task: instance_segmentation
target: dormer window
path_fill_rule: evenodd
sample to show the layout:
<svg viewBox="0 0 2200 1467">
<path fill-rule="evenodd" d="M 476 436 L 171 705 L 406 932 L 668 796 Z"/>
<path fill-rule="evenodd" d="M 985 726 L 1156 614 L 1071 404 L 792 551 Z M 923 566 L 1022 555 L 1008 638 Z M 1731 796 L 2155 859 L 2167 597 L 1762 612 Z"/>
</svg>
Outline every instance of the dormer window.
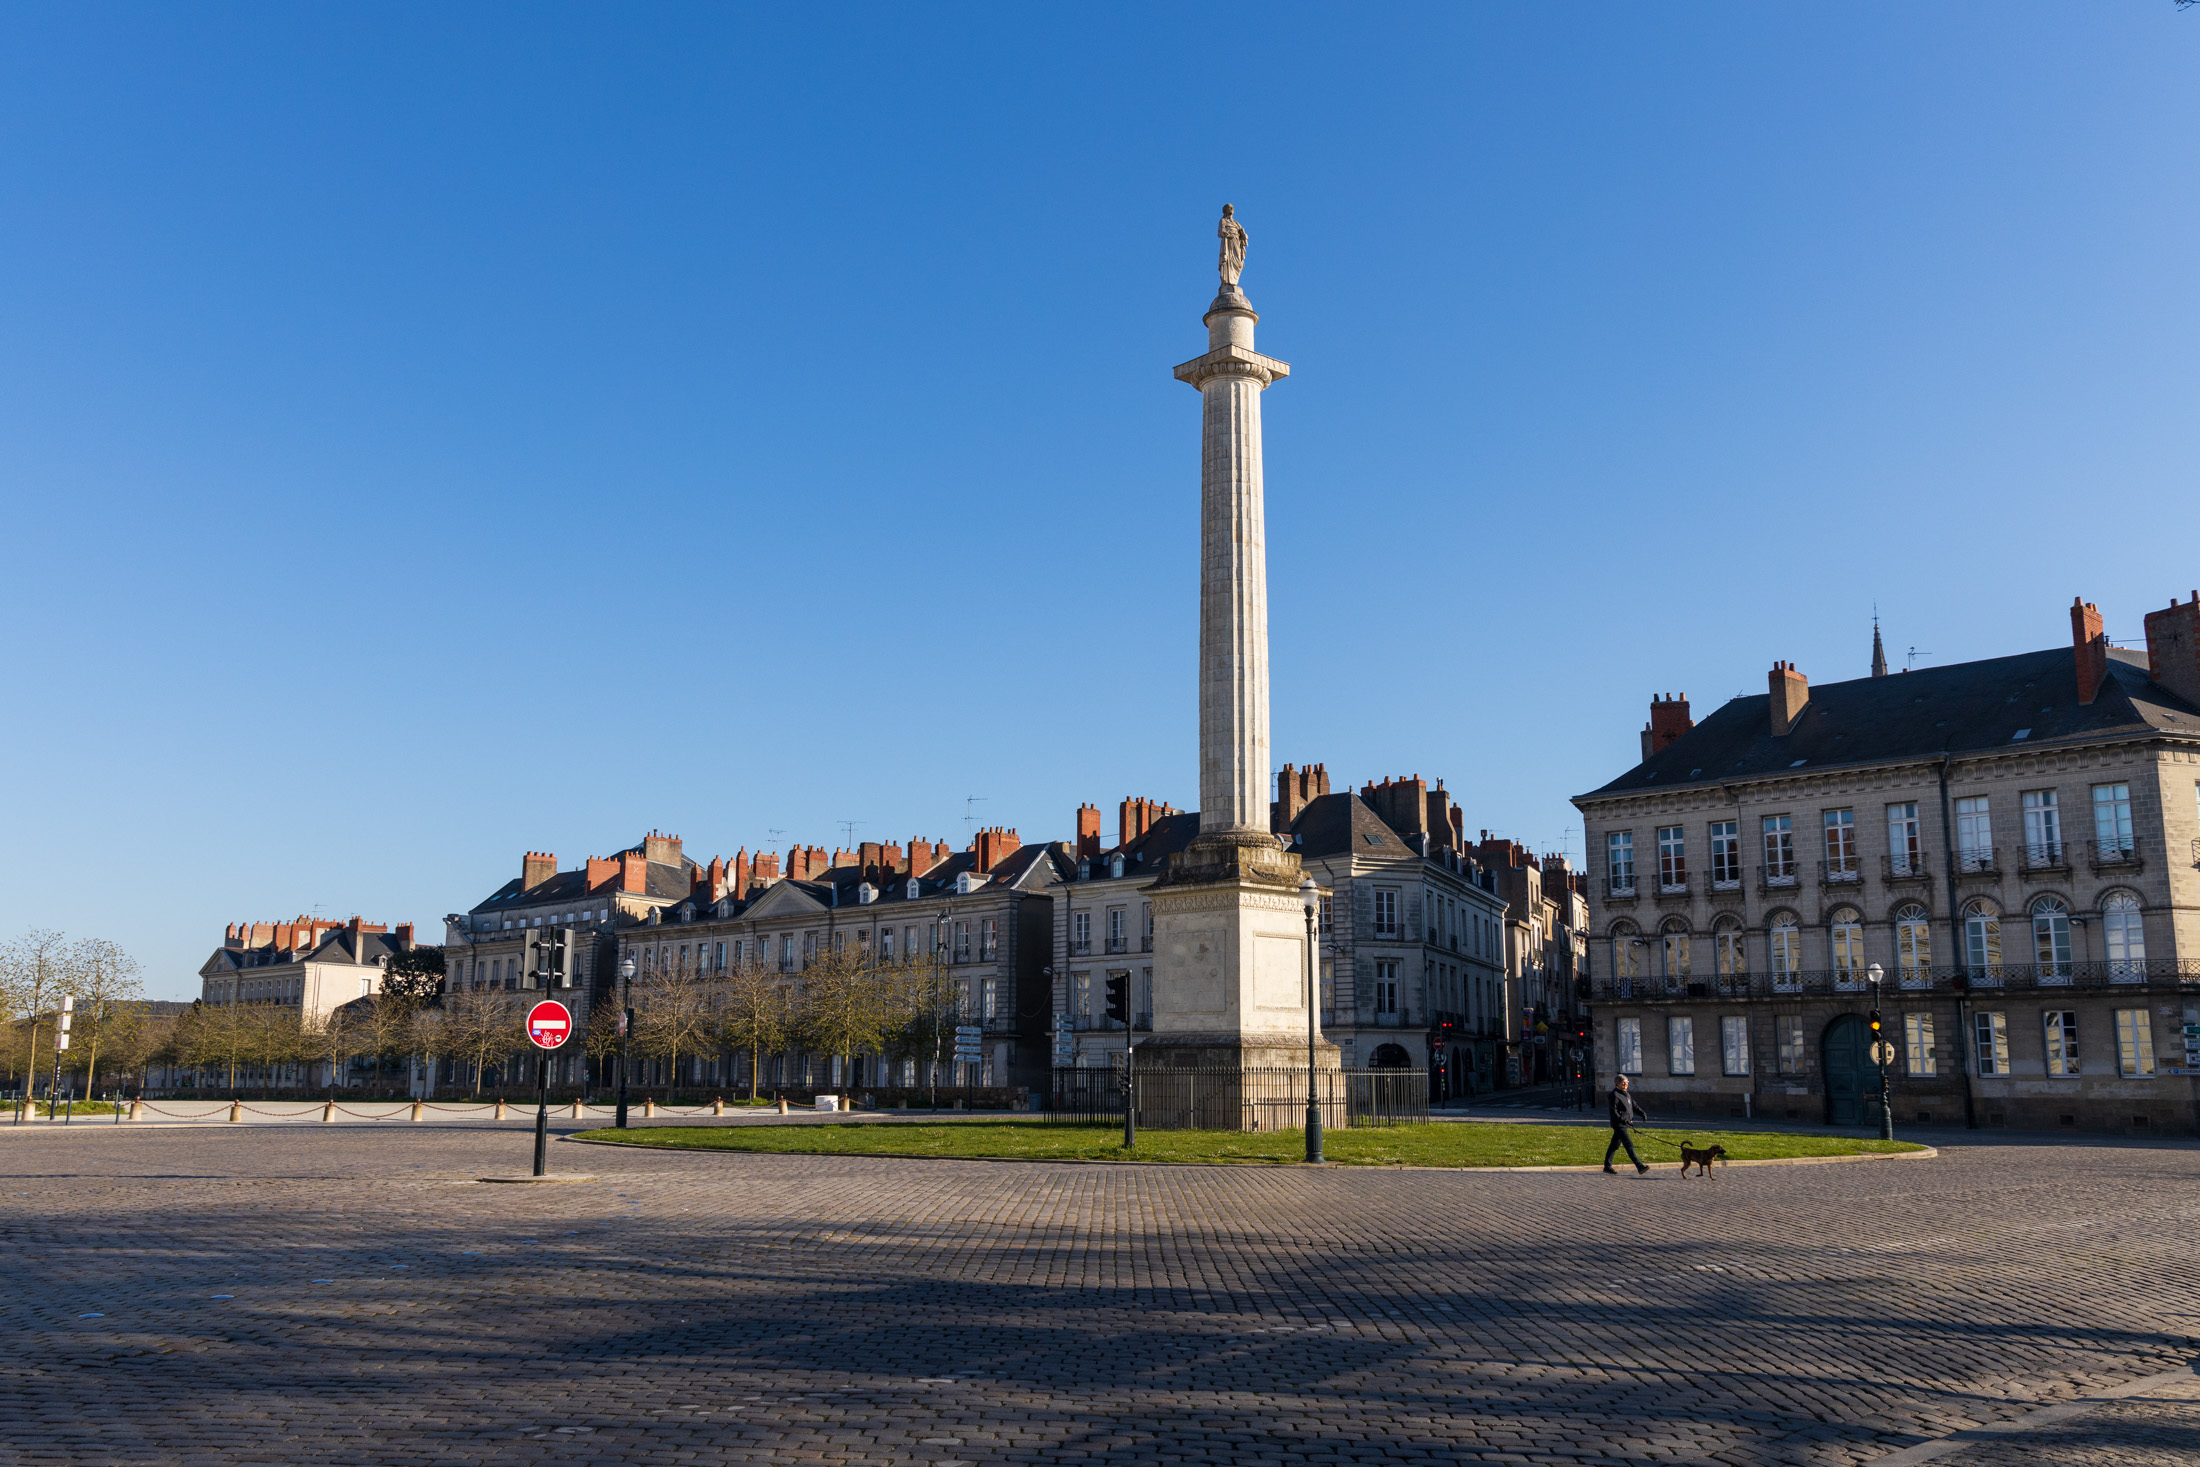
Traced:
<svg viewBox="0 0 2200 1467">
<path fill-rule="evenodd" d="M 1081 881 L 1089 880 L 1091 874 L 1089 858 L 1080 859 L 1077 865 L 1077 879 Z"/>
<path fill-rule="evenodd" d="M 1109 870 L 1111 878 L 1120 879 L 1124 873 L 1124 860 L 1122 854 L 1118 853 L 1110 857 L 1109 864 Z"/>
<path fill-rule="evenodd" d="M 867 905 L 873 903 L 878 897 L 878 889 L 868 882 L 858 884 L 856 891 L 858 905 Z"/>
<path fill-rule="evenodd" d="M 955 890 L 958 895 L 968 895 L 991 879 L 966 870 L 956 877 Z"/>
<path fill-rule="evenodd" d="M 909 900 L 917 900 L 921 893 L 921 884 L 919 879 L 912 877 L 906 884 L 905 898 Z"/>
</svg>

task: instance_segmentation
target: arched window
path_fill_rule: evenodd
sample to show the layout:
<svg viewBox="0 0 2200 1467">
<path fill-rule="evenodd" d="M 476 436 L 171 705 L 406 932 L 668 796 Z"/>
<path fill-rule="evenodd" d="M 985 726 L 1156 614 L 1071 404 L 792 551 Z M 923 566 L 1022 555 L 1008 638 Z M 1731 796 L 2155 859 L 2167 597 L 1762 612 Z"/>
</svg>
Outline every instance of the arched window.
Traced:
<svg viewBox="0 0 2200 1467">
<path fill-rule="evenodd" d="M 1776 989 L 1792 990 L 1798 985 L 1801 962 L 1799 926 L 1792 913 L 1775 914 L 1768 930 L 1768 952 Z"/>
<path fill-rule="evenodd" d="M 1860 914 L 1852 908 L 1839 908 L 1833 913 L 1830 925 L 1832 961 L 1836 984 L 1840 986 L 1854 986 L 1861 983 L 1864 975 L 1863 934 Z"/>
<path fill-rule="evenodd" d="M 2044 982 L 2068 982 L 2072 976 L 2071 957 L 2071 931 L 2068 908 L 2059 898 L 2041 896 L 2032 905 L 2031 910 L 2037 978 Z"/>
<path fill-rule="evenodd" d="M 1929 983 L 1932 962 L 1929 918 L 1924 908 L 1916 903 L 1902 906 L 1895 914 L 1898 966 L 1901 981 L 1907 986 L 1922 986 Z"/>
<path fill-rule="evenodd" d="M 1713 924 L 1713 939 L 1716 972 L 1723 981 L 1745 976 L 1747 972 L 1743 930 L 1739 919 L 1730 915 L 1721 917 Z"/>
<path fill-rule="evenodd" d="M 1690 977 L 1692 942 L 1686 922 L 1679 918 L 1669 918 L 1661 929 L 1663 973 L 1669 987 L 1685 984 Z"/>
<path fill-rule="evenodd" d="M 2138 981 L 2144 977 L 2146 955 L 2140 906 L 2135 896 L 2128 892 L 2114 892 L 2102 902 L 2104 937 L 2111 979 L 2117 981 Z"/>
<path fill-rule="evenodd" d="M 2002 960 L 1999 914 L 1993 904 L 1984 900 L 1974 900 L 1965 906 L 1963 917 L 1966 967 L 1973 982 L 1999 983 Z"/>
<path fill-rule="evenodd" d="M 1638 930 L 1633 923 L 1622 921 L 1612 928 L 1612 970 L 1620 986 L 1620 992 L 1623 996 L 1632 992 L 1633 985 L 1643 977 L 1644 951 Z"/>
</svg>

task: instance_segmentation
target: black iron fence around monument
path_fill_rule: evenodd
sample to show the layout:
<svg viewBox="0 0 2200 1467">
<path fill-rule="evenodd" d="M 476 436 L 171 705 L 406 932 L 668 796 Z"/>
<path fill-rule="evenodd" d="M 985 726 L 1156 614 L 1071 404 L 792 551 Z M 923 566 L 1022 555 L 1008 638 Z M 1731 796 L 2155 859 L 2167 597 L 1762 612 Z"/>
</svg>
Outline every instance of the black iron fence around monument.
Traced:
<svg viewBox="0 0 2200 1467">
<path fill-rule="evenodd" d="M 1149 1129 L 1294 1130 L 1304 1128 L 1308 1098 L 1308 1072 L 1300 1068 L 1140 1068 L 1135 1071 L 1137 1125 Z M 1416 1069 L 1316 1071 L 1325 1126 L 1362 1127 L 1425 1123 L 1430 1119 L 1428 1076 Z M 1126 1096 L 1122 1069 L 1058 1068 L 1054 1070 L 1044 1113 L 1050 1122 L 1083 1123 L 1122 1120 Z"/>
</svg>

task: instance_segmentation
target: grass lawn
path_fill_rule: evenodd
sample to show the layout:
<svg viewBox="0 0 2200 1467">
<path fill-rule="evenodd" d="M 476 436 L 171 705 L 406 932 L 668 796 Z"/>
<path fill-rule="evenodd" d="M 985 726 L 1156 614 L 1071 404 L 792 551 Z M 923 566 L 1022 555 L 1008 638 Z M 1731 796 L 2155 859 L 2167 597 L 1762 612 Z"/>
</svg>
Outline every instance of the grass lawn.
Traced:
<svg viewBox="0 0 2200 1467">
<path fill-rule="evenodd" d="M 1304 1132 L 1142 1131 L 1136 1149 L 1124 1152 L 1120 1126 L 969 1122 L 943 1125 L 851 1122 L 778 1126 L 655 1127 L 586 1131 L 583 1136 L 677 1149 L 794 1153 L 1203 1162 L 1288 1163 L 1303 1158 Z M 1605 1129 L 1525 1123 L 1440 1123 L 1416 1126 L 1325 1131 L 1325 1156 L 1335 1164 L 1443 1167 L 1600 1164 L 1609 1135 Z M 1810 1134 L 1673 1130 L 1642 1135 L 1638 1144 L 1647 1162 L 1676 1162 L 1679 1140 L 1723 1144 L 1732 1160 L 1921 1151 L 1916 1144 Z"/>
</svg>

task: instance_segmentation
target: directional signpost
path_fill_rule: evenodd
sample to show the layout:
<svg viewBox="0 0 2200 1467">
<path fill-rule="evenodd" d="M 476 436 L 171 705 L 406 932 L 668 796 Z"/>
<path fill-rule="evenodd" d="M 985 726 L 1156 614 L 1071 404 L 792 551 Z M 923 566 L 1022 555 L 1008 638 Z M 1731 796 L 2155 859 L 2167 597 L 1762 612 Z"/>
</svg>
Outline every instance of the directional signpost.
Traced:
<svg viewBox="0 0 2200 1467">
<path fill-rule="evenodd" d="M 542 1053 L 538 1054 L 538 1112 L 536 1126 L 533 1171 L 535 1177 L 546 1176 L 547 1116 L 547 1052 L 561 1047 L 571 1035 L 573 1024 L 571 1012 L 561 1003 L 554 1000 L 544 1000 L 531 1007 L 526 1019 L 526 1037 Z"/>
<path fill-rule="evenodd" d="M 982 1044 L 982 1027 L 970 1025 L 958 1025 L 955 1031 L 954 1060 L 962 1064 L 982 1064 L 983 1059 Z"/>
</svg>

